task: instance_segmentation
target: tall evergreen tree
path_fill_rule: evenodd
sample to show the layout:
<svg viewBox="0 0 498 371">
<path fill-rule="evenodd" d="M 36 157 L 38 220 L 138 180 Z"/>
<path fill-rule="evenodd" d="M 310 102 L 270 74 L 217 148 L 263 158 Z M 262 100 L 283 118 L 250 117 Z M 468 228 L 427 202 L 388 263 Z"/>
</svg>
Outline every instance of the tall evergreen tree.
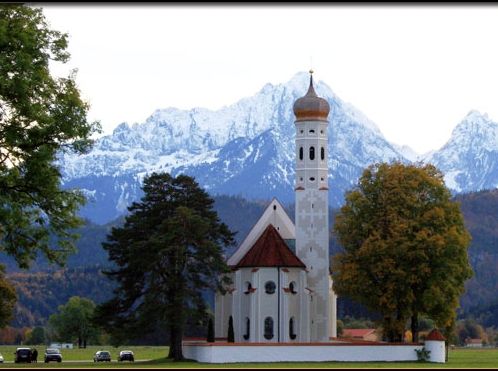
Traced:
<svg viewBox="0 0 498 371">
<path fill-rule="evenodd" d="M 228 331 L 227 338 L 227 342 L 233 342 L 235 341 L 234 330 L 233 322 L 233 318 L 231 315 L 229 318 Z"/>
<path fill-rule="evenodd" d="M 209 317 L 208 323 L 207 338 L 207 342 L 214 342 L 215 340 L 214 330 L 214 326 L 212 317 Z"/>
<path fill-rule="evenodd" d="M 402 341 L 406 322 L 411 318 L 411 328 L 414 341 L 418 341 L 418 316 L 423 314 L 434 320 L 437 326 L 449 331 L 454 325 L 459 296 L 463 293 L 465 281 L 473 275 L 466 252 L 471 238 L 464 226 L 463 219 L 458 203 L 451 201 L 451 194 L 444 184 L 443 175 L 432 165 L 405 165 L 400 163 L 388 164 L 383 163 L 370 166 L 364 172 L 356 188 L 347 194 L 345 204 L 336 216 L 334 229 L 344 250 L 333 258 L 334 289 L 340 295 L 346 295 L 383 315 L 384 338 L 391 341 Z"/>
<path fill-rule="evenodd" d="M 207 318 L 206 305 L 201 293 L 207 289 L 222 289 L 221 276 L 226 283 L 227 268 L 222 250 L 234 243 L 233 234 L 225 224 L 221 223 L 213 207 L 214 202 L 192 177 L 181 175 L 175 178 L 168 174 L 153 174 L 144 179 L 144 195 L 140 202 L 136 202 L 131 205 L 123 227 L 113 228 L 107 242 L 103 244 L 116 268 L 105 273 L 112 279 L 118 282 L 119 286 L 114 292 L 115 297 L 97 308 L 96 322 L 106 326 L 117 344 L 124 341 L 130 335 L 152 331 L 156 325 L 162 326 L 170 333 L 170 347 L 168 357 L 177 360 L 183 359 L 182 338 L 187 321 L 195 321 Z"/>
</svg>

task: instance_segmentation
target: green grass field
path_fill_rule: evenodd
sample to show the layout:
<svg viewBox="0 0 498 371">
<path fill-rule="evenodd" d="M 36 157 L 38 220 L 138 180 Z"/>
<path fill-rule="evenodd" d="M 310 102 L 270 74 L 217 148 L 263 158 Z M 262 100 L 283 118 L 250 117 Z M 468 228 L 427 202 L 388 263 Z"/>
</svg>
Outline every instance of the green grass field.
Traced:
<svg viewBox="0 0 498 371">
<path fill-rule="evenodd" d="M 233 368 L 498 368 L 498 348 L 492 349 L 451 349 L 449 355 L 449 362 L 445 364 L 437 364 L 421 362 L 323 362 L 313 363 L 309 362 L 303 363 L 250 363 L 228 364 L 206 364 L 189 361 L 179 362 L 173 362 L 166 359 L 168 347 L 164 346 L 127 346 L 116 348 L 109 346 L 90 346 L 85 349 L 63 349 L 61 352 L 63 356 L 63 363 L 52 362 L 48 364 L 43 363 L 43 353 L 46 346 L 36 346 L 39 353 L 37 364 L 12 364 L 14 357 L 13 353 L 18 346 L 0 346 L 0 353 L 4 356 L 6 363 L 0 364 L 0 368 L 5 367 L 28 368 L 87 368 L 91 367 L 104 368 L 117 368 L 121 367 L 128 368 L 136 367 L 143 368 L 218 368 L 222 367 Z M 109 350 L 112 358 L 112 363 L 103 362 L 93 363 L 93 355 L 98 350 Z M 120 350 L 133 350 L 136 359 L 135 363 L 125 362 L 121 363 L 116 361 Z"/>
</svg>

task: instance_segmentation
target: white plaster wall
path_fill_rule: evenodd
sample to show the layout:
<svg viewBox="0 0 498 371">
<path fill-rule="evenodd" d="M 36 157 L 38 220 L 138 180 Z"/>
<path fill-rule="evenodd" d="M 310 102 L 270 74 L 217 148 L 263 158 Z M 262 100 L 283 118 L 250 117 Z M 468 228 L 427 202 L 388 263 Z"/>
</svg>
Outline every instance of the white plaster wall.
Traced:
<svg viewBox="0 0 498 371">
<path fill-rule="evenodd" d="M 278 268 L 260 268 L 258 271 L 258 289 L 256 293 L 258 296 L 257 324 L 258 328 L 257 333 L 257 338 L 252 341 L 263 342 L 278 342 L 279 319 L 278 306 L 279 308 L 278 301 L 279 291 L 278 272 Z M 264 336 L 264 322 L 266 317 L 272 317 L 274 322 L 274 334 L 273 338 L 268 340 Z M 268 281 L 273 281 L 276 286 L 275 294 L 267 294 L 265 291 L 265 285 Z"/>
<path fill-rule="evenodd" d="M 295 342 L 302 341 L 300 338 L 300 322 L 303 320 L 300 318 L 302 301 L 302 296 L 305 295 L 305 284 L 300 282 L 303 269 L 299 268 L 286 268 L 287 272 L 283 271 L 281 275 L 282 287 L 282 306 L 281 337 L 281 341 L 286 342 Z M 294 331 L 297 336 L 295 339 L 291 339 L 289 331 L 289 322 L 292 317 L 294 317 Z M 295 288 L 296 294 L 284 291 L 283 288 L 288 288 L 290 282 L 295 282 Z"/>
<path fill-rule="evenodd" d="M 184 357 L 196 360 L 200 362 L 213 363 L 258 362 L 278 362 L 291 361 L 318 362 L 331 361 L 354 362 L 385 361 L 389 362 L 402 361 L 417 361 L 417 355 L 414 349 L 421 349 L 423 345 L 318 345 L 308 346 L 304 345 L 260 346 L 255 345 L 243 346 L 196 346 L 183 344 Z"/>
<path fill-rule="evenodd" d="M 238 289 L 238 294 L 240 297 L 240 301 L 241 305 L 239 311 L 237 322 L 234 322 L 235 336 L 235 341 L 239 342 L 243 342 L 247 341 L 243 337 L 246 331 L 246 318 L 250 318 L 251 326 L 252 326 L 254 319 L 254 296 L 258 294 L 259 288 L 255 279 L 254 281 L 255 273 L 257 277 L 257 272 L 252 272 L 252 268 L 243 268 L 239 269 L 241 277 L 241 286 L 239 291 Z M 250 282 L 252 286 L 256 291 L 252 293 L 245 294 L 246 290 L 246 282 Z M 254 332 L 251 330 L 250 337 L 254 337 Z"/>
<path fill-rule="evenodd" d="M 425 347 L 429 352 L 430 350 L 429 359 L 432 362 L 442 363 L 445 363 L 445 342 L 443 341 L 439 341 L 427 340 L 429 341 L 425 341 Z"/>
<path fill-rule="evenodd" d="M 235 287 L 235 275 L 232 273 L 228 275 L 232 281 L 232 283 L 229 287 L 225 295 L 221 295 L 218 291 L 215 295 L 215 306 L 214 310 L 215 314 L 214 324 L 215 330 L 215 337 L 227 337 L 229 316 L 233 313 L 232 309 L 233 303 L 233 290 Z"/>
</svg>

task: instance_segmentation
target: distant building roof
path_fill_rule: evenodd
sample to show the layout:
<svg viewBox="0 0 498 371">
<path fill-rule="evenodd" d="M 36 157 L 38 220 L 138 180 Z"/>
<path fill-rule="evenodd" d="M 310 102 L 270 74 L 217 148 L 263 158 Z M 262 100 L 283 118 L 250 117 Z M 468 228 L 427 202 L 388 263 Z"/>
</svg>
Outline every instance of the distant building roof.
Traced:
<svg viewBox="0 0 498 371">
<path fill-rule="evenodd" d="M 268 226 L 258 239 L 236 266 L 237 268 L 244 267 L 293 267 L 306 268 L 305 264 L 293 253 L 272 224 L 269 224 Z"/>
<path fill-rule="evenodd" d="M 482 339 L 473 339 L 469 338 L 464 341 L 468 344 L 482 344 Z"/>
<path fill-rule="evenodd" d="M 427 336 L 425 340 L 440 341 L 445 341 L 445 338 L 438 329 L 433 329 Z"/>
<path fill-rule="evenodd" d="M 343 337 L 349 337 L 358 338 L 362 338 L 375 332 L 375 329 L 343 329 Z"/>
</svg>

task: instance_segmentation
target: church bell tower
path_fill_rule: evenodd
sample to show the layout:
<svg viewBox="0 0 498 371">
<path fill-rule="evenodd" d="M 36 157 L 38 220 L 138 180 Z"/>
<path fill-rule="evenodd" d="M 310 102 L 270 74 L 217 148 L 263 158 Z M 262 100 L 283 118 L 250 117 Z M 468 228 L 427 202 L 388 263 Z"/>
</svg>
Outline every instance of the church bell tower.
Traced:
<svg viewBox="0 0 498 371">
<path fill-rule="evenodd" d="M 313 71 L 310 71 L 310 84 L 306 95 L 295 101 L 293 108 L 296 118 L 295 122 L 296 132 L 296 162 L 295 207 L 296 254 L 306 266 L 308 287 L 310 303 L 310 341 L 323 342 L 329 341 L 330 311 L 329 293 L 330 287 L 328 243 L 329 239 L 328 190 L 328 166 L 327 161 L 328 147 L 328 139 L 327 130 L 330 107 L 326 100 L 317 96 L 313 86 Z"/>
</svg>

